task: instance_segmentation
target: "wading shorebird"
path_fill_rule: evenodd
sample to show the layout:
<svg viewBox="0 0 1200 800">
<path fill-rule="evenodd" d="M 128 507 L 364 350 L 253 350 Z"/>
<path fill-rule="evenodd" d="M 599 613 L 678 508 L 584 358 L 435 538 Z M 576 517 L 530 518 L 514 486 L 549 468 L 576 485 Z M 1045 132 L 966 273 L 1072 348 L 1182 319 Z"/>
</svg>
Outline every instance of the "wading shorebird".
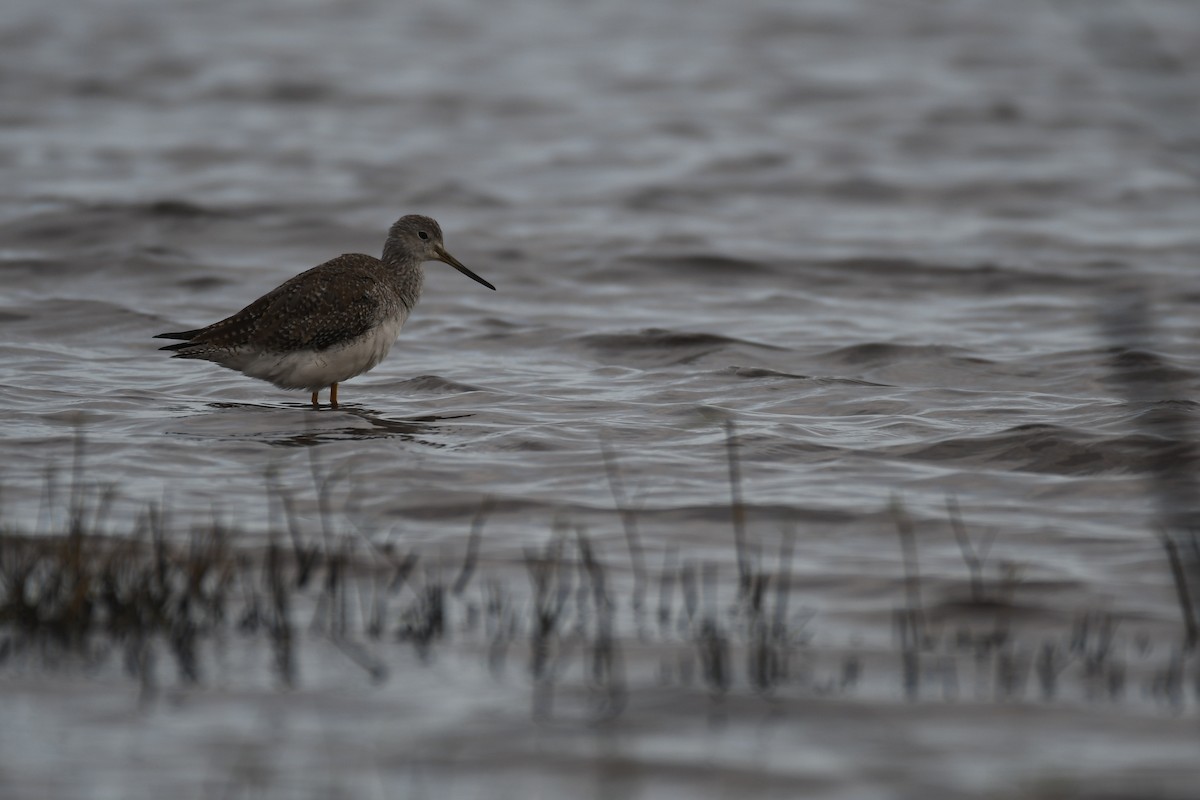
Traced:
<svg viewBox="0 0 1200 800">
<path fill-rule="evenodd" d="M 285 389 L 310 391 L 313 407 L 318 407 L 319 391 L 329 387 L 331 408 L 338 407 L 338 384 L 372 369 L 386 356 L 421 294 L 425 261 L 442 261 L 490 289 L 496 288 L 462 264 L 444 249 L 442 232 L 436 220 L 420 215 L 406 215 L 391 225 L 381 259 L 362 254 L 344 254 L 299 274 L 226 319 L 195 330 L 159 334 L 156 338 L 184 340 L 159 349 L 174 352 L 174 357 L 207 360 Z"/>
</svg>

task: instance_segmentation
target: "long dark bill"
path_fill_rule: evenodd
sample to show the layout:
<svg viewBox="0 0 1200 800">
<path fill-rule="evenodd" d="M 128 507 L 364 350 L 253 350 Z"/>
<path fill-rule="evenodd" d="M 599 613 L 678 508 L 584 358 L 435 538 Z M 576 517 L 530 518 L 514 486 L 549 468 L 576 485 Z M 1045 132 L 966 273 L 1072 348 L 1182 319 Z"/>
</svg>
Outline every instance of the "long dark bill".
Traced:
<svg viewBox="0 0 1200 800">
<path fill-rule="evenodd" d="M 441 247 L 436 247 L 436 254 L 441 261 L 453 267 L 465 275 L 494 291 L 497 288 L 489 282 L 477 275 Z"/>
</svg>

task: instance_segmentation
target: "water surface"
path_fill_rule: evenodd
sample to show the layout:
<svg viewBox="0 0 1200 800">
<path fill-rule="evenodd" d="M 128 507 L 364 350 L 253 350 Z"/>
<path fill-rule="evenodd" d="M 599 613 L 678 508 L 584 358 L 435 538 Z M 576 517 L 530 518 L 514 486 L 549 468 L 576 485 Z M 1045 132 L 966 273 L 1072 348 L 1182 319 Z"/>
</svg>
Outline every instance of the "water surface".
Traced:
<svg viewBox="0 0 1200 800">
<path fill-rule="evenodd" d="M 1155 333 L 1141 351 L 1169 364 L 1174 406 L 1194 421 L 1200 376 L 1196 101 L 1200 21 L 1190 3 L 899 2 L 503 3 L 161 3 L 103 0 L 72 11 L 16 0 L 0 26 L 0 165 L 0 440 L 5 521 L 35 533 L 55 528 L 81 430 L 86 481 L 117 488 L 111 532 L 127 531 L 150 502 L 168 508 L 176 531 L 222 519 L 248 549 L 261 548 L 277 519 L 267 496 L 290 490 L 307 525 L 319 527 L 314 476 L 335 476 L 328 493 L 338 529 L 456 559 L 482 501 L 492 498 L 483 553 L 501 571 L 560 524 L 585 526 L 626 586 L 631 576 L 601 448 L 612 450 L 654 568 L 672 553 L 716 565 L 722 582 L 735 579 L 725 425 L 736 425 L 749 537 L 769 554 L 794 530 L 794 606 L 815 611 L 829 646 L 889 646 L 902 569 L 891 503 L 897 497 L 915 522 L 926 589 L 936 598 L 961 592 L 967 573 L 947 519 L 946 496 L 955 497 L 972 532 L 996 531 L 988 570 L 1018 569 L 1034 621 L 1050 628 L 1085 610 L 1109 609 L 1157 638 L 1178 635 L 1178 605 L 1154 532 L 1159 510 L 1147 480 L 1157 444 L 1113 373 L 1105 323 L 1128 297 L 1143 297 Z M 34 743 L 113 718 L 128 746 L 81 733 L 62 751 L 94 778 L 95 796 L 131 796 L 123 777 L 153 736 L 170 770 L 147 769 L 164 788 L 231 769 L 230 741 L 253 740 L 275 759 L 273 792 L 289 797 L 283 776 L 331 740 L 378 741 L 381 713 L 441 727 L 444 744 L 480 775 L 504 761 L 513 792 L 556 794 L 579 763 L 596 769 L 596 794 L 696 795 L 689 773 L 724 752 L 715 793 L 861 797 L 1012 788 L 1011 769 L 1035 787 L 1060 764 L 1097 758 L 1096 779 L 1136 779 L 1146 762 L 1132 741 L 1156 741 L 1157 776 L 1195 775 L 1192 760 L 1171 749 L 1179 728 L 1153 708 L 1055 711 L 988 710 L 991 735 L 967 712 L 900 707 L 900 688 L 776 721 L 751 700 L 724 733 L 712 733 L 688 696 L 637 707 L 611 741 L 574 731 L 565 741 L 530 726 L 523 687 L 495 686 L 469 655 L 450 670 L 407 669 L 402 681 L 457 703 L 424 703 L 398 688 L 337 693 L 332 666 L 295 703 L 264 689 L 260 714 L 325 731 L 265 740 L 229 695 L 135 719 L 129 697 L 21 683 L 10 697 Z M 424 297 L 387 361 L 343 386 L 337 411 L 207 364 L 167 360 L 151 336 L 219 320 L 297 272 L 343 252 L 378 253 L 388 224 L 413 211 L 439 219 L 450 251 L 500 289 L 494 294 L 432 263 Z M 77 795 L 79 788 L 7 737 L 0 768 L 12 797 Z M 364 797 L 350 753 L 328 756 L 332 782 Z M 1046 742 L 1095 728 L 1099 733 L 1046 756 Z M 613 763 L 636 763 L 632 785 L 613 789 Z M 805 726 L 813 714 L 834 723 L 827 745 Z M 937 754 L 962 765 L 924 773 L 917 767 Z M 428 786 L 453 791 L 453 774 L 431 769 Z M 484 744 L 509 736 L 528 761 Z M 881 718 L 895 736 L 868 735 Z M 420 786 L 420 765 L 399 771 Z"/>
</svg>

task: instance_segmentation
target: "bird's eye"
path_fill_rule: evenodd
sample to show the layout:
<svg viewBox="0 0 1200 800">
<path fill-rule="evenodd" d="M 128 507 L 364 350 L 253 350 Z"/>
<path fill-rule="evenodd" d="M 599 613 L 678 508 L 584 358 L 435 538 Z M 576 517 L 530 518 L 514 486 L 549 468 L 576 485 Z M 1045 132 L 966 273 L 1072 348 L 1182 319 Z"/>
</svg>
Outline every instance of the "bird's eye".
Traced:
<svg viewBox="0 0 1200 800">
<path fill-rule="evenodd" d="M 427 233 L 423 231 L 419 231 L 418 234 L 419 238 L 423 240 L 427 240 L 430 238 L 429 237 Z"/>
</svg>

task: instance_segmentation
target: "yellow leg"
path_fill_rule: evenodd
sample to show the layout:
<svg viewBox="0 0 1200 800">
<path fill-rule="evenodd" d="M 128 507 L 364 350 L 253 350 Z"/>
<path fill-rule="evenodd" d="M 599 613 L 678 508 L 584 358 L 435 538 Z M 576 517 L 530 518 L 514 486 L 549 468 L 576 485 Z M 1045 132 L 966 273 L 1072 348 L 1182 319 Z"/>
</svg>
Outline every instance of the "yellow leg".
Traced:
<svg viewBox="0 0 1200 800">
<path fill-rule="evenodd" d="M 319 408 L 319 393 L 315 391 L 311 395 L 311 403 L 314 408 Z"/>
<path fill-rule="evenodd" d="M 330 401 L 331 407 L 335 409 L 338 408 L 338 383 L 333 383 L 330 388 Z"/>
</svg>

